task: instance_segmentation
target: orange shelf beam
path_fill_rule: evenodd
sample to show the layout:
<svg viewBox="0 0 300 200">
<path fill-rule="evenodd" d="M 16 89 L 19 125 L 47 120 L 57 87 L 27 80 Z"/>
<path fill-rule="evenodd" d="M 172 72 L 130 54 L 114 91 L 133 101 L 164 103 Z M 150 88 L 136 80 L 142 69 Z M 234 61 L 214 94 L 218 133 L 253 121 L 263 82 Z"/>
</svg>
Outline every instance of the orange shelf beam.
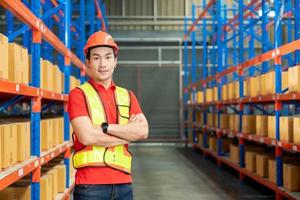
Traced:
<svg viewBox="0 0 300 200">
<path fill-rule="evenodd" d="M 82 63 L 80 59 L 68 49 L 67 48 L 57 36 L 44 24 L 41 19 L 37 18 L 31 11 L 31 10 L 24 5 L 21 1 L 20 1 L 1 0 L 3 1 L 0 1 L 0 5 L 2 6 L 11 12 L 20 20 L 24 23 L 26 24 L 33 29 L 36 30 L 40 31 L 44 39 L 49 43 L 59 52 L 66 57 L 70 58 L 72 63 L 77 67 L 81 69 L 85 69 L 84 63 Z"/>
<path fill-rule="evenodd" d="M 37 96 L 39 95 L 38 91 L 36 88 L 28 86 L 28 85 L 16 83 L 4 79 L 0 79 L 0 92 L 5 93 L 20 95 L 29 96 L 33 96 L 31 97 Z"/>
</svg>

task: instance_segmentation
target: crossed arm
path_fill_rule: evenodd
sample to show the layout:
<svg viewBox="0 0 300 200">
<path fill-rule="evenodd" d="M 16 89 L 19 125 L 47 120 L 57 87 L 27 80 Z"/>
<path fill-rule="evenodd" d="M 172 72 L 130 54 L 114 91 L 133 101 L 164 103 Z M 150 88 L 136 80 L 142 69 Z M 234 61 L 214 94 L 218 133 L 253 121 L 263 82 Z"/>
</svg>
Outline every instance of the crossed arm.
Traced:
<svg viewBox="0 0 300 200">
<path fill-rule="evenodd" d="M 110 124 L 108 130 L 108 134 L 104 134 L 101 127 L 93 127 L 91 121 L 88 116 L 77 117 L 71 121 L 72 126 L 75 133 L 80 142 L 84 145 L 89 145 L 109 147 L 118 145 L 123 144 L 127 144 L 134 141 L 145 139 L 148 137 L 148 123 L 144 115 L 142 113 L 137 115 L 132 115 L 129 120 L 129 123 L 125 125 Z"/>
</svg>

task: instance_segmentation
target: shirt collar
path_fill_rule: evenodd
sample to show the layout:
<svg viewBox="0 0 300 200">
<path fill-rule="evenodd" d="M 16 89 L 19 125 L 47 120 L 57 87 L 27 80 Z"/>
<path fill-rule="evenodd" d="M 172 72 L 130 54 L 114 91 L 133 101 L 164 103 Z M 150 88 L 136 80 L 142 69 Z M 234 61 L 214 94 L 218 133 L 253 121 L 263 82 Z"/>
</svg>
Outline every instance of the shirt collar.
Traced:
<svg viewBox="0 0 300 200">
<path fill-rule="evenodd" d="M 91 79 L 89 81 L 92 85 L 98 89 L 102 88 L 103 89 L 105 90 L 104 86 L 101 84 L 96 82 L 95 80 Z M 113 80 L 111 83 L 111 84 L 107 90 L 112 89 L 114 91 L 116 88 L 116 86 Z"/>
</svg>

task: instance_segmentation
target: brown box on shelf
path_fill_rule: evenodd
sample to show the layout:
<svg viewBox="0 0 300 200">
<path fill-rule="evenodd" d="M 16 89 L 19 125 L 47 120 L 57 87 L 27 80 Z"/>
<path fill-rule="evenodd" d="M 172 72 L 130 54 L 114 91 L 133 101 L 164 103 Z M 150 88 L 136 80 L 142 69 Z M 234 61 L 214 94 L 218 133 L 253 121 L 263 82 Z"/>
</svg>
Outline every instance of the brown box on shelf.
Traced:
<svg viewBox="0 0 300 200">
<path fill-rule="evenodd" d="M 239 155 L 240 155 L 239 150 L 239 146 L 231 144 L 230 145 L 230 160 L 235 163 L 239 163 L 240 162 L 239 158 L 240 160 Z"/>
<path fill-rule="evenodd" d="M 233 85 L 234 89 L 233 98 L 235 99 L 239 98 L 239 82 L 237 81 L 235 81 L 233 82 L 234 86 Z"/>
<path fill-rule="evenodd" d="M 232 143 L 231 139 L 227 138 L 222 138 L 222 151 L 225 152 L 229 152 L 230 150 L 230 144 Z"/>
<path fill-rule="evenodd" d="M 9 148 L 11 148 L 10 159 L 10 165 L 13 165 L 17 163 L 17 146 L 13 144 L 17 144 L 17 128 L 16 124 L 9 124 L 11 131 L 10 136 L 11 134 L 11 142 L 12 146 Z"/>
<path fill-rule="evenodd" d="M 66 168 L 64 164 L 60 165 L 57 165 L 53 168 L 57 169 L 57 174 L 59 178 L 57 190 L 60 194 L 61 193 L 65 191 L 66 183 Z M 70 163 L 72 159 L 72 158 L 71 156 L 70 159 Z"/>
<path fill-rule="evenodd" d="M 267 94 L 274 94 L 275 90 L 275 72 L 273 71 L 269 72 L 266 75 L 266 90 Z"/>
<path fill-rule="evenodd" d="M 299 192 L 300 190 L 300 163 L 284 163 L 283 166 L 283 182 L 284 188 L 285 188 L 291 192 Z"/>
<path fill-rule="evenodd" d="M 28 58 L 29 60 L 28 51 L 26 48 L 22 47 L 21 48 L 21 57 L 23 72 L 22 83 L 27 84 L 29 83 L 29 63 Z"/>
<path fill-rule="evenodd" d="M 213 89 L 209 88 L 210 89 L 206 89 L 206 102 L 212 102 L 213 100 Z"/>
<path fill-rule="evenodd" d="M 0 33 L 0 53 L 1 57 L 0 68 L 0 78 L 5 79 L 9 79 L 9 63 L 8 65 L 9 59 L 9 55 L 8 38 L 6 36 Z"/>
<path fill-rule="evenodd" d="M 227 129 L 225 130 L 229 129 L 229 115 L 227 114 L 221 114 L 220 117 L 220 128 L 223 129 Z"/>
<path fill-rule="evenodd" d="M 300 91 L 300 67 L 298 64 L 297 66 L 291 67 L 288 69 L 288 84 L 289 92 L 295 92 Z"/>
<path fill-rule="evenodd" d="M 231 114 L 229 117 L 229 129 L 232 131 L 239 131 L 239 115 L 235 114 Z"/>
<path fill-rule="evenodd" d="M 250 89 L 249 91 L 250 88 L 249 83 L 249 79 L 245 79 L 247 80 L 244 80 L 243 91 L 244 89 L 243 93 L 244 92 L 243 96 L 244 94 L 244 97 L 249 97 L 250 95 Z"/>
<path fill-rule="evenodd" d="M 12 138 L 10 125 L 6 124 L 1 124 L 0 126 L 0 130 L 1 154 L 1 168 L 4 169 L 10 166 L 10 157 L 12 150 L 13 143 L 12 142 Z"/>
<path fill-rule="evenodd" d="M 21 162 L 29 158 L 30 156 L 30 122 L 21 122 L 23 123 L 18 123 L 16 124 L 17 128 L 17 161 L 20 162 Z"/>
<path fill-rule="evenodd" d="M 300 142 L 300 117 L 298 116 L 296 117 L 294 117 L 293 120 L 293 142 L 299 144 Z"/>
<path fill-rule="evenodd" d="M 213 127 L 215 125 L 214 118 L 214 114 L 212 113 L 208 113 L 207 116 L 207 125 Z"/>
<path fill-rule="evenodd" d="M 204 101 L 204 96 L 202 91 L 198 91 L 197 94 L 197 103 L 203 103 Z"/>
<path fill-rule="evenodd" d="M 268 177 L 269 181 L 273 182 L 271 183 L 276 183 L 276 163 L 274 159 L 269 159 L 268 162 Z"/>
<path fill-rule="evenodd" d="M 214 152 L 217 152 L 217 138 L 212 136 L 209 136 L 209 149 Z"/>
<path fill-rule="evenodd" d="M 251 172 L 256 172 L 256 152 L 252 151 L 245 151 L 245 165 L 246 169 L 250 171 Z"/>
<path fill-rule="evenodd" d="M 22 61 L 22 47 L 15 43 L 9 43 L 9 80 L 14 82 L 21 83 L 22 83 L 23 79 L 22 81 L 24 75 Z"/>
<path fill-rule="evenodd" d="M 52 177 L 52 181 L 51 184 L 52 182 L 51 186 L 52 190 L 51 193 L 52 191 L 52 196 L 55 197 L 57 195 L 58 191 L 58 181 L 60 181 L 60 177 L 58 177 L 58 172 L 56 168 L 48 168 L 49 172 L 48 170 L 46 174 Z"/>
<path fill-rule="evenodd" d="M 41 176 L 40 181 L 40 199 L 46 200 L 50 200 L 54 199 L 52 197 L 52 176 L 48 175 L 49 174 L 45 174 Z"/>
<path fill-rule="evenodd" d="M 228 100 L 228 85 L 226 84 L 222 86 L 222 100 Z"/>
<path fill-rule="evenodd" d="M 288 80 L 289 82 L 288 77 L 288 71 L 284 71 L 283 73 L 282 71 L 282 90 L 286 90 L 284 89 L 288 88 Z M 275 94 L 275 89 L 274 92 Z"/>
<path fill-rule="evenodd" d="M 230 100 L 234 98 L 234 83 L 232 82 L 228 84 L 228 99 Z"/>
<path fill-rule="evenodd" d="M 260 95 L 260 78 L 258 75 L 257 77 L 253 77 L 249 78 L 250 90 L 249 88 L 250 92 L 250 97 L 255 97 L 259 95 Z"/>
<path fill-rule="evenodd" d="M 52 136 L 53 131 L 52 128 L 52 121 L 47 119 L 45 120 L 41 120 L 41 147 L 42 151 L 46 151 L 53 147 Z"/>
<path fill-rule="evenodd" d="M 268 116 L 266 115 L 256 115 L 256 135 L 266 137 L 268 136 Z"/>
<path fill-rule="evenodd" d="M 243 123 L 242 124 L 242 132 L 250 134 L 255 134 L 256 130 L 256 115 L 243 115 L 242 118 Z"/>
<path fill-rule="evenodd" d="M 268 137 L 274 139 L 276 139 L 275 126 L 275 116 L 268 116 Z"/>
<path fill-rule="evenodd" d="M 199 143 L 202 147 L 203 141 L 203 133 L 198 133 L 198 145 Z"/>
<path fill-rule="evenodd" d="M 280 140 L 282 141 L 289 142 L 293 142 L 293 118 L 291 117 L 282 116 L 281 118 L 280 116 Z"/>
<path fill-rule="evenodd" d="M 212 88 L 213 90 L 213 101 L 216 102 L 218 101 L 218 87 L 214 87 Z"/>
<path fill-rule="evenodd" d="M 268 160 L 270 159 L 270 155 L 264 154 L 258 154 L 260 153 L 256 154 L 256 172 L 259 176 L 264 177 L 268 177 Z"/>
<path fill-rule="evenodd" d="M 30 185 L 26 185 L 28 186 L 16 187 L 18 186 L 11 186 L 4 189 L 0 191 L 0 200 L 31 200 L 31 189 Z"/>
<path fill-rule="evenodd" d="M 266 82 L 268 74 L 262 74 L 260 77 L 261 91 L 261 95 L 265 95 L 268 94 L 267 89 L 267 83 Z"/>
</svg>

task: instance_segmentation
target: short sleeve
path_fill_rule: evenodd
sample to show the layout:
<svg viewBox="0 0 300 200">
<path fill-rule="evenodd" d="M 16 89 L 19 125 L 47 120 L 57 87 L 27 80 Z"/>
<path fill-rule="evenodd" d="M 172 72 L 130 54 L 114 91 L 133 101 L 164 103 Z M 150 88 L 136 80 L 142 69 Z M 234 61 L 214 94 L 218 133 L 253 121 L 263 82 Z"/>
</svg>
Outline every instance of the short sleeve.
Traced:
<svg viewBox="0 0 300 200">
<path fill-rule="evenodd" d="M 72 90 L 69 95 L 68 106 L 68 110 L 70 121 L 76 118 L 76 117 L 85 116 L 89 116 L 88 111 L 87 104 L 86 106 L 85 98 L 83 92 L 78 88 L 76 88 Z"/>
<path fill-rule="evenodd" d="M 130 110 L 130 117 L 133 113 L 135 115 L 142 113 L 142 111 L 138 101 L 136 97 L 132 91 L 129 91 L 131 99 Z"/>
</svg>

